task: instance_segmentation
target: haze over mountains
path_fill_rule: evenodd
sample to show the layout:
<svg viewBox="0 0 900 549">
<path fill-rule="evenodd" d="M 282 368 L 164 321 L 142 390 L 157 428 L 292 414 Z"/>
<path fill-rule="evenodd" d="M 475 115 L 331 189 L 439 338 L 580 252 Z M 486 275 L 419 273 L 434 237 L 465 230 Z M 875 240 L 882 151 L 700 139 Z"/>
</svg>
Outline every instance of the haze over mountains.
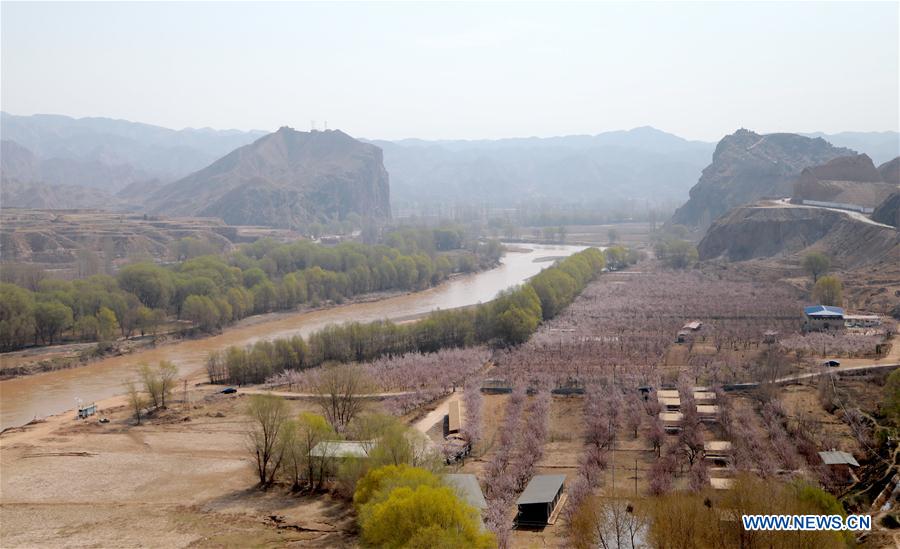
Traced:
<svg viewBox="0 0 900 549">
<path fill-rule="evenodd" d="M 204 167 L 236 148 L 252 141 L 266 133 L 262 131 L 216 130 L 208 128 L 175 130 L 141 123 L 105 118 L 74 118 L 58 115 L 38 114 L 30 116 L 18 116 L 3 112 L 0 116 L 0 132 L 3 140 L 13 141 L 32 152 L 40 160 L 68 160 L 80 163 L 99 163 L 109 167 L 127 167 L 147 178 L 155 178 L 165 181 L 173 180 Z M 114 192 L 131 182 L 119 179 L 103 180 L 97 178 L 84 184 Z M 51 184 L 80 184 L 70 179 L 80 177 L 76 170 L 57 174 L 44 182 Z"/>
<path fill-rule="evenodd" d="M 385 150 L 385 163 L 391 176 L 395 200 L 419 203 L 469 200 L 510 206 L 525 200 L 539 200 L 565 203 L 641 201 L 681 200 L 708 161 L 714 146 L 710 143 L 692 141 L 649 127 L 643 127 L 627 131 L 608 132 L 596 135 L 576 135 L 559 137 L 464 141 L 426 141 L 410 139 L 396 142 L 373 141 Z"/>
<path fill-rule="evenodd" d="M 878 165 L 894 157 L 900 145 L 898 132 L 847 132 L 814 139 L 795 134 L 760 135 L 743 129 L 715 144 L 689 140 L 649 127 L 590 135 L 489 140 L 356 140 L 342 132 L 300 132 L 284 129 L 274 132 L 199 129 L 173 130 L 145 124 L 101 118 L 76 119 L 55 115 L 18 116 L 2 113 L 2 201 L 5 207 L 131 209 L 176 216 L 193 215 L 222 217 L 228 223 L 294 227 L 311 221 L 343 218 L 354 212 L 362 216 L 390 217 L 390 207 L 426 208 L 432 204 L 473 204 L 509 208 L 528 201 L 597 207 L 612 206 L 627 202 L 653 205 L 682 203 L 693 186 L 689 201 L 676 213 L 675 223 L 705 227 L 730 208 L 770 195 L 789 196 L 794 180 L 804 169 L 843 156 L 866 152 Z"/>
</svg>

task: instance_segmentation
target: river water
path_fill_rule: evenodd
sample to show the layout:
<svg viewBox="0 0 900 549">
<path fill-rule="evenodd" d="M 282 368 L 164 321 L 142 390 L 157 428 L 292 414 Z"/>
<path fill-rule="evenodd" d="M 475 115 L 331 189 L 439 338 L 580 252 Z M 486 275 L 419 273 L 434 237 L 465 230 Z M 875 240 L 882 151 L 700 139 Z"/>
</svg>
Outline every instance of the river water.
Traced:
<svg viewBox="0 0 900 549">
<path fill-rule="evenodd" d="M 209 352 L 235 345 L 242 346 L 261 339 L 269 339 L 297 334 L 306 335 L 329 324 L 353 321 L 365 322 L 383 319 L 399 319 L 432 311 L 467 306 L 493 299 L 498 292 L 521 283 L 553 263 L 547 259 L 568 256 L 586 247 L 580 246 L 520 244 L 530 252 L 510 252 L 503 257 L 500 266 L 491 270 L 453 279 L 428 290 L 366 303 L 349 304 L 316 311 L 274 314 L 227 329 L 221 334 L 201 339 L 183 341 L 122 356 L 109 358 L 80 367 L 0 381 L 0 429 L 23 424 L 35 418 L 56 414 L 74 408 L 78 398 L 88 403 L 124 393 L 124 381 L 133 377 L 137 364 L 170 360 L 178 366 L 180 375 L 193 374 L 203 369 Z"/>
</svg>

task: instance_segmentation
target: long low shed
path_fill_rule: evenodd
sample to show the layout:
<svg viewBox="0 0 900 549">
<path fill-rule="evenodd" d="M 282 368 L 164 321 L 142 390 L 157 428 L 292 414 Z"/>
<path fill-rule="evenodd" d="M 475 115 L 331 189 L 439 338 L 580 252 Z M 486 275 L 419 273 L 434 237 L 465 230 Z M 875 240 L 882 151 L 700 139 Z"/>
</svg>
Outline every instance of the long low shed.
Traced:
<svg viewBox="0 0 900 549">
<path fill-rule="evenodd" d="M 369 451 L 375 446 L 375 441 L 322 441 L 312 448 L 309 455 L 312 457 L 322 458 L 343 459 L 361 459 L 368 458 Z"/>
<path fill-rule="evenodd" d="M 516 525 L 541 526 L 546 526 L 562 494 L 566 475 L 558 474 L 556 475 L 538 475 L 533 477 L 517 501 L 518 511 L 516 518 Z"/>
<path fill-rule="evenodd" d="M 459 401 L 453 401 L 449 403 L 448 414 L 448 433 L 458 433 L 461 427 L 461 423 Z"/>
</svg>

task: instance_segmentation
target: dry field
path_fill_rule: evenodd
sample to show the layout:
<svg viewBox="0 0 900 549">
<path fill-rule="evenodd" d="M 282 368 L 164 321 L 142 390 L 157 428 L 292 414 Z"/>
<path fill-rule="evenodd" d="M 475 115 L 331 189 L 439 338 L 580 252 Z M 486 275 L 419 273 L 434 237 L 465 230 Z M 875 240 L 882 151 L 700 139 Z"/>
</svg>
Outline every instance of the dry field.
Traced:
<svg viewBox="0 0 900 549">
<path fill-rule="evenodd" d="M 245 397 L 214 394 L 210 388 L 192 393 L 193 406 L 187 411 L 179 404 L 140 426 L 133 426 L 125 407 L 115 402 L 101 412 L 112 421 L 102 425 L 95 419 L 80 422 L 67 413 L 21 429 L 8 431 L 0 437 L 0 547 L 229 547 L 280 546 L 337 547 L 354 544 L 355 518 L 345 503 L 326 496 L 296 497 L 276 488 L 266 493 L 254 489 L 255 479 L 245 444 L 246 421 L 242 412 Z M 290 404 L 299 412 L 304 404 L 293 400 Z"/>
</svg>

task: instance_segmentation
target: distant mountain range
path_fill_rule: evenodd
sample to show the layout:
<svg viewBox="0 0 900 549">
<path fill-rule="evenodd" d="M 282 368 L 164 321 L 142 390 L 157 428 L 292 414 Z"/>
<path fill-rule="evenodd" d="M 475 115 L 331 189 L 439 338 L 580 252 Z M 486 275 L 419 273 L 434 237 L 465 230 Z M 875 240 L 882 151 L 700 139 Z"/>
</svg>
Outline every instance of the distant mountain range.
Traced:
<svg viewBox="0 0 900 549">
<path fill-rule="evenodd" d="M 259 131 L 196 129 L 173 130 L 156 126 L 106 118 L 75 119 L 56 115 L 17 116 L 3 112 L 0 121 L 3 149 L 0 165 L 3 182 L 2 206 L 26 206 L 38 208 L 95 207 L 110 209 L 133 209 L 177 215 L 218 215 L 233 223 L 248 222 L 287 226 L 309 220 L 339 216 L 363 208 L 377 216 L 385 215 L 384 198 L 389 195 L 394 205 L 462 204 L 510 207 L 526 202 L 591 205 L 598 207 L 630 201 L 671 204 L 682 202 L 705 168 L 717 149 L 717 144 L 689 140 L 649 127 L 597 134 L 541 138 L 535 137 L 492 140 L 369 140 L 365 146 L 341 132 L 293 132 L 251 149 L 243 148 L 274 135 Z M 845 133 L 823 136 L 825 140 L 869 155 L 878 164 L 896 156 L 900 136 L 897 132 Z M 813 154 L 792 164 L 784 175 L 783 184 L 806 167 L 824 162 L 832 157 Z M 737 190 L 735 196 L 709 211 L 712 219 L 745 198 Z M 299 135 L 315 135 L 336 149 L 309 147 Z M 390 181 L 375 166 L 380 148 Z M 297 145 L 296 158 L 283 147 Z M 354 192 L 348 191 L 351 179 L 358 178 Z M 833 154 L 840 156 L 852 151 L 841 149 Z"/>
<path fill-rule="evenodd" d="M 76 119 L 65 116 L 38 114 L 30 116 L 18 116 L 2 112 L 0 116 L 0 132 L 3 140 L 13 141 L 32 152 L 42 162 L 63 165 L 57 170 L 42 169 L 41 174 L 44 183 L 69 185 L 77 184 L 114 192 L 139 178 L 171 181 L 204 167 L 236 148 L 251 142 L 266 133 L 261 131 L 215 130 L 209 128 L 174 130 L 152 125 L 105 118 L 86 118 Z M 134 175 L 131 177 L 108 177 L 96 167 L 101 165 L 114 172 L 124 171 Z"/>
<path fill-rule="evenodd" d="M 713 144 L 688 140 L 648 127 L 625 131 L 609 132 L 591 136 L 584 135 L 544 138 L 522 138 L 468 141 L 427 141 L 411 139 L 393 142 L 372 141 L 384 150 L 386 167 L 391 175 L 392 194 L 397 202 L 425 203 L 446 201 L 482 203 L 509 206 L 527 200 L 541 200 L 562 203 L 680 200 L 708 162 L 713 149 Z"/>
</svg>

